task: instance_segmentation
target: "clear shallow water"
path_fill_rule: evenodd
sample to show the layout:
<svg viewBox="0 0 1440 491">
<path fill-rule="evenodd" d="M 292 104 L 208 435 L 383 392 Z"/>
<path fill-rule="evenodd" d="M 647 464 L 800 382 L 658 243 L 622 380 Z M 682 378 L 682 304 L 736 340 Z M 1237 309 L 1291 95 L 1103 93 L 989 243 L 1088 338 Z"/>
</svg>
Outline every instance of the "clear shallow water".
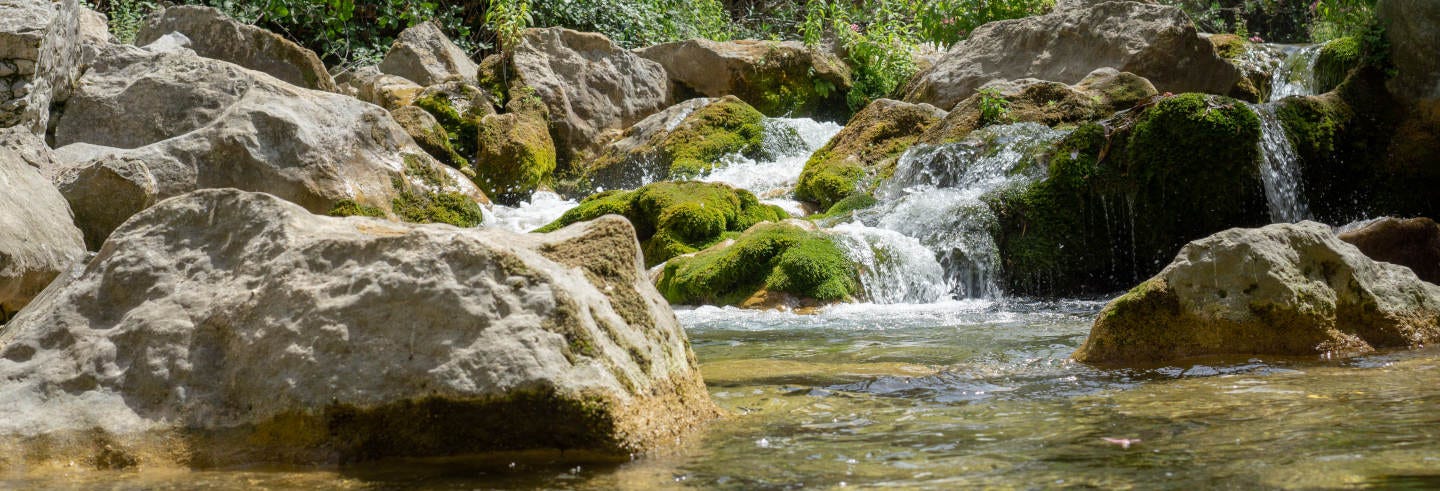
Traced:
<svg viewBox="0 0 1440 491">
<path fill-rule="evenodd" d="M 191 472 L 177 471 L 48 473 L 20 478 L 0 476 L 0 487 L 71 487 L 100 489 L 269 487 L 495 489 L 539 487 L 569 489 L 766 489 L 892 487 L 908 489 L 1097 487 L 1146 489 L 1371 487 L 1420 489 L 1440 486 L 1440 351 L 1433 349 L 1368 356 L 1344 361 L 1242 358 L 1145 369 L 1099 369 L 1069 362 L 1068 356 L 1083 339 L 1100 301 L 1043 302 L 964 300 L 920 305 L 854 305 L 834 307 L 813 316 L 707 307 L 680 311 L 715 400 L 733 414 L 672 453 L 621 464 L 560 464 L 546 458 L 378 463 L 336 470 L 270 468 Z"/>
</svg>

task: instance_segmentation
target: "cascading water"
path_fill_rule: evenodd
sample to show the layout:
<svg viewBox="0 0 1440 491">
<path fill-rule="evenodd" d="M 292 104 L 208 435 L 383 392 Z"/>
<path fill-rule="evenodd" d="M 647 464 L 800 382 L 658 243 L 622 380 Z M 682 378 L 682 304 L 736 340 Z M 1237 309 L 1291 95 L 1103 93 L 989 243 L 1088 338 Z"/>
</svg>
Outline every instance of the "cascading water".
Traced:
<svg viewBox="0 0 1440 491">
<path fill-rule="evenodd" d="M 545 225 L 557 219 L 566 211 L 578 205 L 576 200 L 565 199 L 555 193 L 546 191 L 536 191 L 529 199 L 514 206 L 496 204 L 490 209 L 484 211 L 484 225 L 491 227 L 496 227 L 518 232 L 528 232 Z"/>
<path fill-rule="evenodd" d="M 852 222 L 839 225 L 830 229 L 848 256 L 857 263 L 861 272 L 861 283 L 871 302 L 880 304 L 919 303 L 931 303 L 950 298 L 951 287 L 945 277 L 945 270 L 936 259 L 935 254 L 916 239 L 891 230 L 869 227 L 857 222 Z"/>
<path fill-rule="evenodd" d="M 1261 122 L 1261 138 L 1259 144 L 1262 157 L 1261 174 L 1272 222 L 1284 222 L 1295 223 L 1310 217 L 1308 206 L 1302 191 L 1300 177 L 1299 157 L 1287 135 L 1283 124 L 1276 114 L 1275 109 L 1271 104 L 1251 105 Z"/>
<path fill-rule="evenodd" d="M 1023 185 L 1044 175 L 1041 166 L 1026 166 L 1035 151 L 1057 141 L 1068 133 L 1033 122 L 989 127 L 976 131 L 963 141 L 939 146 L 918 146 L 907 151 L 900 159 L 893 178 L 876 192 L 881 204 L 855 214 L 859 224 L 891 231 L 916 240 L 930 250 L 944 273 L 943 284 L 958 296 L 969 298 L 997 297 L 1000 293 L 997 283 L 999 268 L 998 249 L 991 234 L 997 219 L 983 200 L 984 195 L 1009 186 Z"/>
<path fill-rule="evenodd" d="M 1290 96 L 1299 96 L 1314 95 L 1316 91 L 1315 69 L 1321 47 L 1316 45 L 1296 48 L 1289 54 L 1283 63 L 1275 69 L 1272 78 L 1270 101 L 1277 101 Z"/>
</svg>

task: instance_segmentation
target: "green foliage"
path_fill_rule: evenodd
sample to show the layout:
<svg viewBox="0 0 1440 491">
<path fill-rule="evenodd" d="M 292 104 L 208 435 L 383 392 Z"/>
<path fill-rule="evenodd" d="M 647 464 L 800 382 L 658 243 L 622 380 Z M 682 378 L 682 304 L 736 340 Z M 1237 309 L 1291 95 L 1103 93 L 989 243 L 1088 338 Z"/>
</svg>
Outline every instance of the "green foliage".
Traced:
<svg viewBox="0 0 1440 491">
<path fill-rule="evenodd" d="M 512 49 L 519 41 L 524 30 L 534 22 L 531 12 L 530 0 L 490 0 L 485 17 L 485 24 L 495 35 L 500 46 L 506 50 Z"/>
<path fill-rule="evenodd" d="M 779 223 L 768 223 L 754 226 L 737 237 L 734 244 L 721 248 L 707 250 L 693 256 L 675 259 L 668 263 L 657 287 L 669 302 L 680 304 L 738 304 L 763 289 L 824 301 L 838 301 L 854 296 L 859 292 L 858 273 L 855 266 L 826 233 L 807 231 L 794 225 Z"/>
<path fill-rule="evenodd" d="M 1374 24 L 1374 9 L 1376 0 L 1160 0 L 1161 3 L 1177 6 L 1186 12 L 1201 31 L 1213 33 L 1234 33 L 1243 37 L 1258 37 L 1268 42 L 1323 42 L 1344 37 L 1361 35 Z"/>
<path fill-rule="evenodd" d="M 918 2 L 914 17 L 921 39 L 942 47 L 947 47 L 964 39 L 977 28 L 987 23 L 1000 20 L 1013 19 L 1048 13 L 1053 8 L 1054 0 L 936 0 L 927 2 Z"/>
<path fill-rule="evenodd" d="M 1010 122 L 1008 109 L 1010 103 L 1000 94 L 999 90 L 993 87 L 981 89 L 978 93 L 980 97 L 979 102 L 979 122 L 980 126 L 985 126 L 993 124 Z"/>
<path fill-rule="evenodd" d="M 750 192 L 717 183 L 687 181 L 654 183 L 632 191 L 611 191 L 589 196 L 578 206 L 564 213 L 560 218 L 535 232 L 550 232 L 580 221 L 591 220 L 607 214 L 621 214 L 630 220 L 642 245 L 648 265 L 658 264 L 679 255 L 698 251 L 720 240 L 728 232 L 741 232 L 760 222 L 782 220 L 789 215 L 776 206 L 763 204 Z"/>
<path fill-rule="evenodd" d="M 1312 41 L 1323 42 L 1353 36 L 1360 36 L 1373 29 L 1377 23 L 1374 8 L 1377 0 L 1317 0 L 1313 5 L 1312 11 L 1313 17 L 1310 29 Z"/>
<path fill-rule="evenodd" d="M 535 3 L 531 10 L 535 27 L 561 26 L 577 30 L 602 33 L 624 47 L 635 48 L 661 43 L 696 38 L 723 40 L 729 39 L 731 21 L 723 3 L 717 0 L 547 0 Z"/>
<path fill-rule="evenodd" d="M 86 0 L 82 2 L 88 7 L 106 14 L 108 18 L 110 31 L 121 43 L 132 43 L 148 15 L 162 9 L 164 5 L 152 0 Z"/>
</svg>

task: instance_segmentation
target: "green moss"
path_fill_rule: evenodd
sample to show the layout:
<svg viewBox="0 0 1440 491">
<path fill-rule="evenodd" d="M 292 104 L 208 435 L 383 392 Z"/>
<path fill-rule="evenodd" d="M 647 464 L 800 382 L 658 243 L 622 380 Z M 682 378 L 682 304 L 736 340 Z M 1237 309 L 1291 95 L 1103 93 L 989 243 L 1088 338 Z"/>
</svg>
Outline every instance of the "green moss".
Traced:
<svg viewBox="0 0 1440 491">
<path fill-rule="evenodd" d="M 782 220 L 788 216 L 781 208 L 760 203 L 753 194 L 718 183 L 688 182 L 659 182 L 631 191 L 611 191 L 587 197 L 578 207 L 569 210 L 554 222 L 540 228 L 536 232 L 549 232 L 580 221 L 591 220 L 607 214 L 621 214 L 630 220 L 642 245 L 647 264 L 654 265 L 676 256 L 697 251 L 720 240 L 726 232 L 740 232 L 759 222 Z"/>
<path fill-rule="evenodd" d="M 437 122 L 425 117 L 429 113 L 420 108 L 413 106 L 407 106 L 390 112 L 393 117 L 421 148 L 441 162 L 460 170 L 468 176 L 473 176 L 473 170 L 468 159 L 456 152 L 452 146 L 450 136 L 446 129 Z"/>
<path fill-rule="evenodd" d="M 403 191 L 391 201 L 393 210 L 402 220 L 413 223 L 445 223 L 464 228 L 474 227 L 483 223 L 483 215 L 480 205 L 465 195 L 456 192 L 420 193 Z"/>
<path fill-rule="evenodd" d="M 831 218 L 848 216 L 855 211 L 871 207 L 879 202 L 871 194 L 865 193 L 854 193 L 838 201 L 825 212 L 808 216 L 805 218 L 813 221 Z"/>
<path fill-rule="evenodd" d="M 412 154 L 403 154 L 403 159 L 406 176 L 416 179 L 427 186 L 438 188 L 456 185 L 455 180 L 442 169 L 431 165 L 424 160 L 423 156 Z"/>
<path fill-rule="evenodd" d="M 1234 60 L 1244 55 L 1248 49 L 1248 43 L 1243 37 L 1232 34 L 1214 34 L 1209 39 L 1217 55 L 1227 59 Z"/>
<path fill-rule="evenodd" d="M 926 130 L 939 121 L 939 116 L 933 109 L 923 106 L 887 100 L 877 100 L 856 114 L 846 127 L 807 161 L 797 183 L 796 198 L 818 204 L 823 209 L 828 209 L 840 200 L 857 192 L 869 192 L 872 185 L 890 177 L 900 155 L 917 141 Z"/>
<path fill-rule="evenodd" d="M 999 219 L 997 238 L 1008 290 L 1019 293 L 1064 295 L 1106 293 L 1131 284 L 1160 270 L 1186 242 L 1232 227 L 1268 224 L 1268 210 L 1259 176 L 1259 119 L 1246 105 L 1227 98 L 1194 94 L 1166 98 L 1136 113 L 1128 113 L 1101 124 L 1083 124 L 1054 147 L 1047 160 L 1048 178 L 1028 185 L 1004 189 L 985 198 Z"/>
<path fill-rule="evenodd" d="M 752 157 L 757 156 L 762 150 L 764 135 L 763 114 L 736 98 L 728 97 L 699 109 L 689 116 L 681 126 L 669 133 L 659 146 L 672 162 L 671 176 L 683 178 L 693 177 L 715 165 L 723 156 L 737 153 Z"/>
<path fill-rule="evenodd" d="M 1323 46 L 1317 56 L 1315 63 L 1314 74 L 1317 92 L 1328 92 L 1341 84 L 1351 71 L 1365 63 L 1364 51 L 1360 42 L 1355 37 L 1345 37 L 1330 41 Z"/>
<path fill-rule="evenodd" d="M 359 216 L 381 218 L 386 218 L 385 212 L 381 208 L 366 205 L 362 205 L 350 199 L 345 199 L 337 202 L 331 210 L 327 214 L 330 216 L 342 217 L 351 216 Z"/>
<path fill-rule="evenodd" d="M 528 197 L 535 190 L 551 181 L 556 165 L 556 149 L 545 121 L 537 117 L 516 113 L 490 115 L 482 119 L 477 129 L 476 183 L 493 199 L 503 202 L 510 202 Z"/>
<path fill-rule="evenodd" d="M 473 138 L 477 133 L 477 129 L 480 118 L 474 114 L 460 114 L 449 100 L 441 93 L 432 93 L 417 98 L 411 103 L 430 113 L 440 124 L 446 132 L 451 147 L 459 154 L 466 157 L 475 155 L 476 150 Z"/>
<path fill-rule="evenodd" d="M 858 273 L 854 265 L 835 244 L 832 238 L 824 233 L 807 231 L 797 226 L 783 223 L 767 223 L 754 226 L 736 238 L 735 243 L 725 247 L 708 249 L 696 255 L 672 260 L 666 266 L 658 287 L 667 300 L 677 304 L 702 304 L 735 305 L 750 297 L 762 288 L 823 301 L 837 301 L 852 297 L 859 292 Z"/>
</svg>

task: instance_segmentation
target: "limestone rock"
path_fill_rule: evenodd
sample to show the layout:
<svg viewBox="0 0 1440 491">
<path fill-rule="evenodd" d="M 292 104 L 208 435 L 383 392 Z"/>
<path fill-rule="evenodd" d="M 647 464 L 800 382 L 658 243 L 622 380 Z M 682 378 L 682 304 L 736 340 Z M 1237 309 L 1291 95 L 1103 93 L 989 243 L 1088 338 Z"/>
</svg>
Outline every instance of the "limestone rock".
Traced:
<svg viewBox="0 0 1440 491">
<path fill-rule="evenodd" d="M 402 32 L 394 42 L 379 66 L 381 72 L 406 78 L 423 86 L 428 86 L 454 79 L 475 83 L 478 66 L 465 52 L 448 39 L 435 21 L 427 21 L 411 27 Z"/>
<path fill-rule="evenodd" d="M 16 94 L 14 88 L 26 89 L 34 73 L 40 45 L 46 28 L 55 16 L 54 4 L 46 0 L 0 0 L 0 127 L 8 127 L 20 123 L 24 112 L 26 94 Z"/>
<path fill-rule="evenodd" d="M 1394 94 L 1407 99 L 1440 99 L 1440 62 L 1435 54 L 1440 43 L 1440 3 L 1429 0 L 1381 0 L 1377 6 L 1377 15 L 1386 26 L 1386 36 L 1389 41 L 1391 58 L 1396 68 L 1396 75 L 1387 85 Z"/>
<path fill-rule="evenodd" d="M 827 210 L 842 199 L 866 186 L 889 177 L 903 151 L 912 145 L 930 128 L 946 117 L 946 112 L 928 104 L 914 104 L 887 99 L 877 99 L 854 116 L 847 125 L 808 160 L 800 176 L 796 191 L 797 198 L 819 204 L 821 210 Z"/>
<path fill-rule="evenodd" d="M 1216 55 L 1208 41 L 1199 37 L 1188 17 L 1179 8 L 1128 1 L 1116 0 L 1101 2 L 1078 2 L 1045 15 L 989 23 L 975 30 L 968 39 L 958 44 L 932 68 L 917 75 L 906 88 L 906 101 L 929 103 L 947 110 L 991 81 L 1030 78 L 1067 83 L 1077 81 L 1097 68 L 1110 67 L 1146 78 L 1160 91 L 1178 93 L 1185 92 L 1228 93 L 1240 77 L 1238 69 Z"/>
<path fill-rule="evenodd" d="M 368 66 L 346 73 L 337 78 L 339 85 L 339 92 L 344 93 L 356 98 L 391 110 L 410 105 L 425 88 L 403 77 L 381 73 L 376 67 Z"/>
<path fill-rule="evenodd" d="M 847 94 L 852 86 L 850 68 L 834 53 L 811 48 L 800 42 L 742 40 L 723 42 L 695 39 L 652 46 L 636 51 L 639 55 L 662 65 L 675 87 L 678 99 L 700 96 L 715 98 L 734 95 L 768 116 L 816 116 L 843 117 Z"/>
<path fill-rule="evenodd" d="M 143 161 L 110 156 L 106 156 L 79 167 L 67 169 L 56 179 L 56 185 L 69 204 L 75 216 L 75 222 L 84 234 L 87 250 L 98 250 L 107 237 L 120 225 L 131 216 L 157 203 L 157 181 Z"/>
<path fill-rule="evenodd" d="M 514 74 L 542 100 L 549 110 L 552 131 L 562 167 L 576 159 L 591 156 L 604 144 L 618 136 L 620 131 L 669 106 L 671 101 L 670 83 L 664 67 L 618 46 L 603 35 L 579 32 L 561 28 L 525 30 L 522 41 L 515 47 L 512 59 Z"/>
<path fill-rule="evenodd" d="M 1431 283 L 1440 284 L 1440 225 L 1428 218 L 1397 219 L 1388 217 L 1369 222 L 1360 228 L 1339 233 L 1339 239 L 1356 246 L 1361 252 L 1372 259 L 1410 268 L 1420 279 Z"/>
<path fill-rule="evenodd" d="M 63 164 L 58 161 L 51 150 L 39 136 L 22 127 L 0 128 L 0 148 L 15 158 L 19 159 L 41 173 L 48 180 L 52 180 L 63 170 Z"/>
<path fill-rule="evenodd" d="M 157 198 L 163 199 L 198 189 L 228 187 L 270 193 L 299 204 L 314 212 L 324 213 L 346 200 L 390 210 L 395 199 L 410 191 L 457 192 L 483 202 L 483 194 L 458 171 L 439 164 L 418 147 L 384 109 L 338 94 L 299 88 L 264 74 L 221 61 L 196 56 L 187 50 L 155 52 L 135 49 L 141 52 L 128 64 L 97 65 L 82 77 L 57 126 L 54 140 L 66 162 L 76 166 L 107 156 L 144 162 L 155 179 Z"/>
<path fill-rule="evenodd" d="M 920 139 L 920 143 L 943 144 L 964 139 L 970 132 L 990 124 L 1002 124 L 1020 122 L 1034 122 L 1052 126 L 1100 120 L 1120 111 L 1131 108 L 1159 93 L 1148 80 L 1128 72 L 1119 72 L 1109 67 L 1096 70 L 1074 85 L 1031 79 L 991 82 L 982 87 L 983 93 L 977 93 L 956 104 L 941 122 L 929 128 Z M 987 104 L 1004 104 L 1003 113 L 988 116 L 982 108 Z"/>
<path fill-rule="evenodd" d="M 1257 229 L 1230 229 L 1186 245 L 1171 264 L 1154 277 L 1107 305 L 1098 317 L 1088 339 L 1074 354 L 1078 361 L 1096 363 L 1134 363 L 1161 362 L 1204 355 L 1351 355 L 1388 347 L 1415 347 L 1440 340 L 1440 287 L 1420 280 L 1407 268 L 1374 261 L 1335 236 L 1327 225 L 1311 222 L 1276 224 Z"/>
<path fill-rule="evenodd" d="M 191 40 L 190 47 L 200 56 L 226 61 L 254 70 L 266 73 L 293 85 L 317 90 L 336 91 L 337 87 L 324 65 L 316 54 L 274 33 L 236 21 L 214 8 L 182 5 L 168 8 L 148 19 L 136 35 L 136 45 L 145 45 L 168 33 L 179 32 Z"/>
<path fill-rule="evenodd" d="M 162 202 L 125 223 L 84 271 L 56 286 L 5 328 L 0 343 L 0 445 L 39 450 L 7 453 L 0 460 L 56 460 L 100 466 L 108 462 L 202 466 L 266 462 L 331 463 L 395 456 L 439 456 L 504 450 L 563 449 L 620 456 L 666 446 L 718 414 L 705 389 L 686 338 L 669 307 L 645 278 L 633 230 L 625 220 L 612 216 L 542 236 L 434 225 L 403 225 L 373 219 L 322 217 L 269 195 L 226 189 L 201 191 Z"/>
<path fill-rule="evenodd" d="M 8 145 L 19 143 L 13 140 L 0 147 L 0 323 L 25 306 L 60 274 L 85 255 L 83 237 L 72 221 L 71 212 L 64 198 L 44 176 L 24 159 L 21 155 L 47 151 L 42 142 L 38 148 L 13 148 Z"/>
<path fill-rule="evenodd" d="M 763 114 L 733 95 L 720 98 L 702 98 L 692 99 L 650 116 L 626 130 L 620 139 L 605 146 L 598 157 L 586 165 L 585 171 L 593 186 L 606 189 L 633 189 L 648 181 L 675 180 L 696 177 L 712 168 L 726 155 L 736 154 L 761 159 L 769 154 L 766 143 L 769 133 L 784 130 L 767 127 Z"/>
</svg>

